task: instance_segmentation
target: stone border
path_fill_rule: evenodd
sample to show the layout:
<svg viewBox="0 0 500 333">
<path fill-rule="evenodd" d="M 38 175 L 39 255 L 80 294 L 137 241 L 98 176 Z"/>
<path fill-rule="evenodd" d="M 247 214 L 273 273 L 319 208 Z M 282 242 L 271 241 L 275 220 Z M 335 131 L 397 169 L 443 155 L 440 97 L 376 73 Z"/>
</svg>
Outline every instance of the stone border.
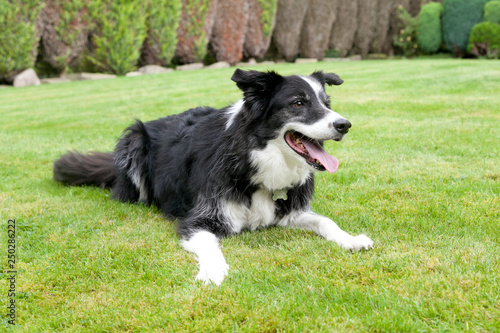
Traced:
<svg viewBox="0 0 500 333">
<path fill-rule="evenodd" d="M 51 78 L 39 79 L 35 71 L 31 67 L 17 75 L 14 80 L 14 87 L 20 87 L 32 85 L 49 84 L 54 84 L 82 80 L 95 80 L 116 78 L 116 75 L 97 73 L 78 73 L 64 74 L 59 77 Z M 129 72 L 124 76 L 129 77 L 167 73 L 175 71 L 172 68 L 167 68 L 155 65 L 146 65 L 133 72 Z M 228 62 L 221 61 L 204 67 L 203 63 L 195 63 L 177 66 L 176 71 L 186 71 L 204 69 L 222 69 L 232 67 Z M 342 61 L 359 61 L 363 59 L 360 55 L 355 55 L 345 58 L 324 58 L 320 60 L 313 58 L 297 58 L 295 61 L 296 64 L 316 63 L 321 61 L 325 62 Z M 245 62 L 240 62 L 234 67 L 249 67 L 258 65 L 265 66 L 272 66 L 281 62 L 268 61 L 258 62 L 252 58 Z"/>
</svg>

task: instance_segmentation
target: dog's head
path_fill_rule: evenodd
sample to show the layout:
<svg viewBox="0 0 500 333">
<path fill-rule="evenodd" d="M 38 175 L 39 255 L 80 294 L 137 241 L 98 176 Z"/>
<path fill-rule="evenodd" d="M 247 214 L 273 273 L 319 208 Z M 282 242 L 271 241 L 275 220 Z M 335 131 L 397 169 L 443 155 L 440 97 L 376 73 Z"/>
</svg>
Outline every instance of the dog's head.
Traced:
<svg viewBox="0 0 500 333">
<path fill-rule="evenodd" d="M 288 161 L 305 163 L 314 170 L 336 172 L 339 163 L 336 158 L 327 154 L 323 148 L 323 141 L 328 140 L 341 141 L 351 126 L 349 121 L 330 109 L 330 99 L 325 90 L 325 85 L 339 85 L 344 82 L 336 74 L 317 71 L 309 76 L 282 76 L 274 72 L 245 71 L 237 69 L 231 78 L 244 93 L 244 115 L 245 123 L 251 124 L 254 129 L 268 140 L 271 139 Z"/>
</svg>

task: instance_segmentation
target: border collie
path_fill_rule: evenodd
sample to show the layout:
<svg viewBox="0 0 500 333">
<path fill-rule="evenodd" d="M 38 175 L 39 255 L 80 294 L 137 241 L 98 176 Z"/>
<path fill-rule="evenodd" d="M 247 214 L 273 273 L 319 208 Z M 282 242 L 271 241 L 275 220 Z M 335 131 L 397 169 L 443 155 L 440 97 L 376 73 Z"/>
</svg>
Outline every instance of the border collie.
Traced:
<svg viewBox="0 0 500 333">
<path fill-rule="evenodd" d="M 93 185 L 111 189 L 113 197 L 124 202 L 137 202 L 157 205 L 168 219 L 176 219 L 182 247 L 196 255 L 199 266 L 198 280 L 219 285 L 228 274 L 228 266 L 219 247 L 219 239 L 242 232 L 275 225 L 310 230 L 348 250 L 355 251 L 373 248 L 373 241 L 365 235 L 351 236 L 330 219 L 313 213 L 309 208 L 314 189 L 314 171 L 336 172 L 339 161 L 325 152 L 322 145 L 325 140 L 340 141 L 348 133 L 351 123 L 330 108 L 330 100 L 325 91 L 325 85 L 339 85 L 344 82 L 336 74 L 317 71 L 309 76 L 282 76 L 274 72 L 245 71 L 237 69 L 231 78 L 243 93 L 243 98 L 234 104 L 222 109 L 198 107 L 179 114 L 144 123 L 138 120 L 124 131 L 113 153 L 68 153 L 55 162 L 53 168 L 55 180 L 70 185 Z"/>
</svg>

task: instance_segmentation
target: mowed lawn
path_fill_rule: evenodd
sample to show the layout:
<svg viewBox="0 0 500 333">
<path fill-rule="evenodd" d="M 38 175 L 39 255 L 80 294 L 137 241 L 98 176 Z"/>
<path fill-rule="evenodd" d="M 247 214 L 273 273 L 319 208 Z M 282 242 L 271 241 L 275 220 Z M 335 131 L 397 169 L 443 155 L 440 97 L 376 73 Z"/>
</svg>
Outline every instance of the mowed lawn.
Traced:
<svg viewBox="0 0 500 333">
<path fill-rule="evenodd" d="M 334 174 L 317 174 L 313 210 L 334 220 L 345 230 L 354 234 L 365 233 L 375 241 L 374 250 L 351 254 L 309 232 L 275 227 L 222 240 L 221 247 L 230 267 L 229 275 L 220 287 L 203 285 L 195 279 L 197 268 L 194 256 L 180 248 L 174 222 L 164 220 L 157 208 L 114 202 L 107 191 L 88 187 L 69 188 L 52 181 L 52 162 L 68 150 L 112 151 L 121 131 L 136 119 L 150 120 L 201 105 L 222 107 L 242 97 L 230 78 L 234 69 L 166 73 L 162 75 L 45 85 L 37 87 L 0 89 L 0 253 L 2 269 L 0 284 L 0 331 L 14 329 L 8 322 L 7 225 L 9 219 L 16 219 L 16 331 L 21 332 L 344 332 L 500 332 L 500 63 L 496 61 L 430 59 L 424 60 L 337 62 L 298 65 L 286 64 L 251 69 L 273 69 L 283 74 L 308 74 L 318 69 L 335 72 L 346 81 L 342 86 L 326 88 L 332 99 L 332 108 L 349 119 L 354 125 L 345 140 L 326 144 L 326 149 L 340 160 L 340 169 Z"/>
</svg>

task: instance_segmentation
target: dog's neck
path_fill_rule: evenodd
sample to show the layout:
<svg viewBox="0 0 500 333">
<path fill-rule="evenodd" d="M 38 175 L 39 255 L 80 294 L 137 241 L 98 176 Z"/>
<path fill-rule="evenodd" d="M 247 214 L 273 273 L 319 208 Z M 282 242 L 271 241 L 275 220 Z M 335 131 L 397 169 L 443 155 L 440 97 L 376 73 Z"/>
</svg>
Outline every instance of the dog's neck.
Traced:
<svg viewBox="0 0 500 333">
<path fill-rule="evenodd" d="M 275 192 L 281 192 L 284 190 L 303 185 L 306 181 L 312 177 L 313 172 L 309 166 L 305 164 L 302 160 L 296 157 L 296 153 L 292 151 L 281 137 L 270 141 L 264 149 L 260 150 L 254 150 L 251 154 L 251 162 L 257 171 L 252 177 L 252 183 L 265 188 L 274 195 Z"/>
</svg>

